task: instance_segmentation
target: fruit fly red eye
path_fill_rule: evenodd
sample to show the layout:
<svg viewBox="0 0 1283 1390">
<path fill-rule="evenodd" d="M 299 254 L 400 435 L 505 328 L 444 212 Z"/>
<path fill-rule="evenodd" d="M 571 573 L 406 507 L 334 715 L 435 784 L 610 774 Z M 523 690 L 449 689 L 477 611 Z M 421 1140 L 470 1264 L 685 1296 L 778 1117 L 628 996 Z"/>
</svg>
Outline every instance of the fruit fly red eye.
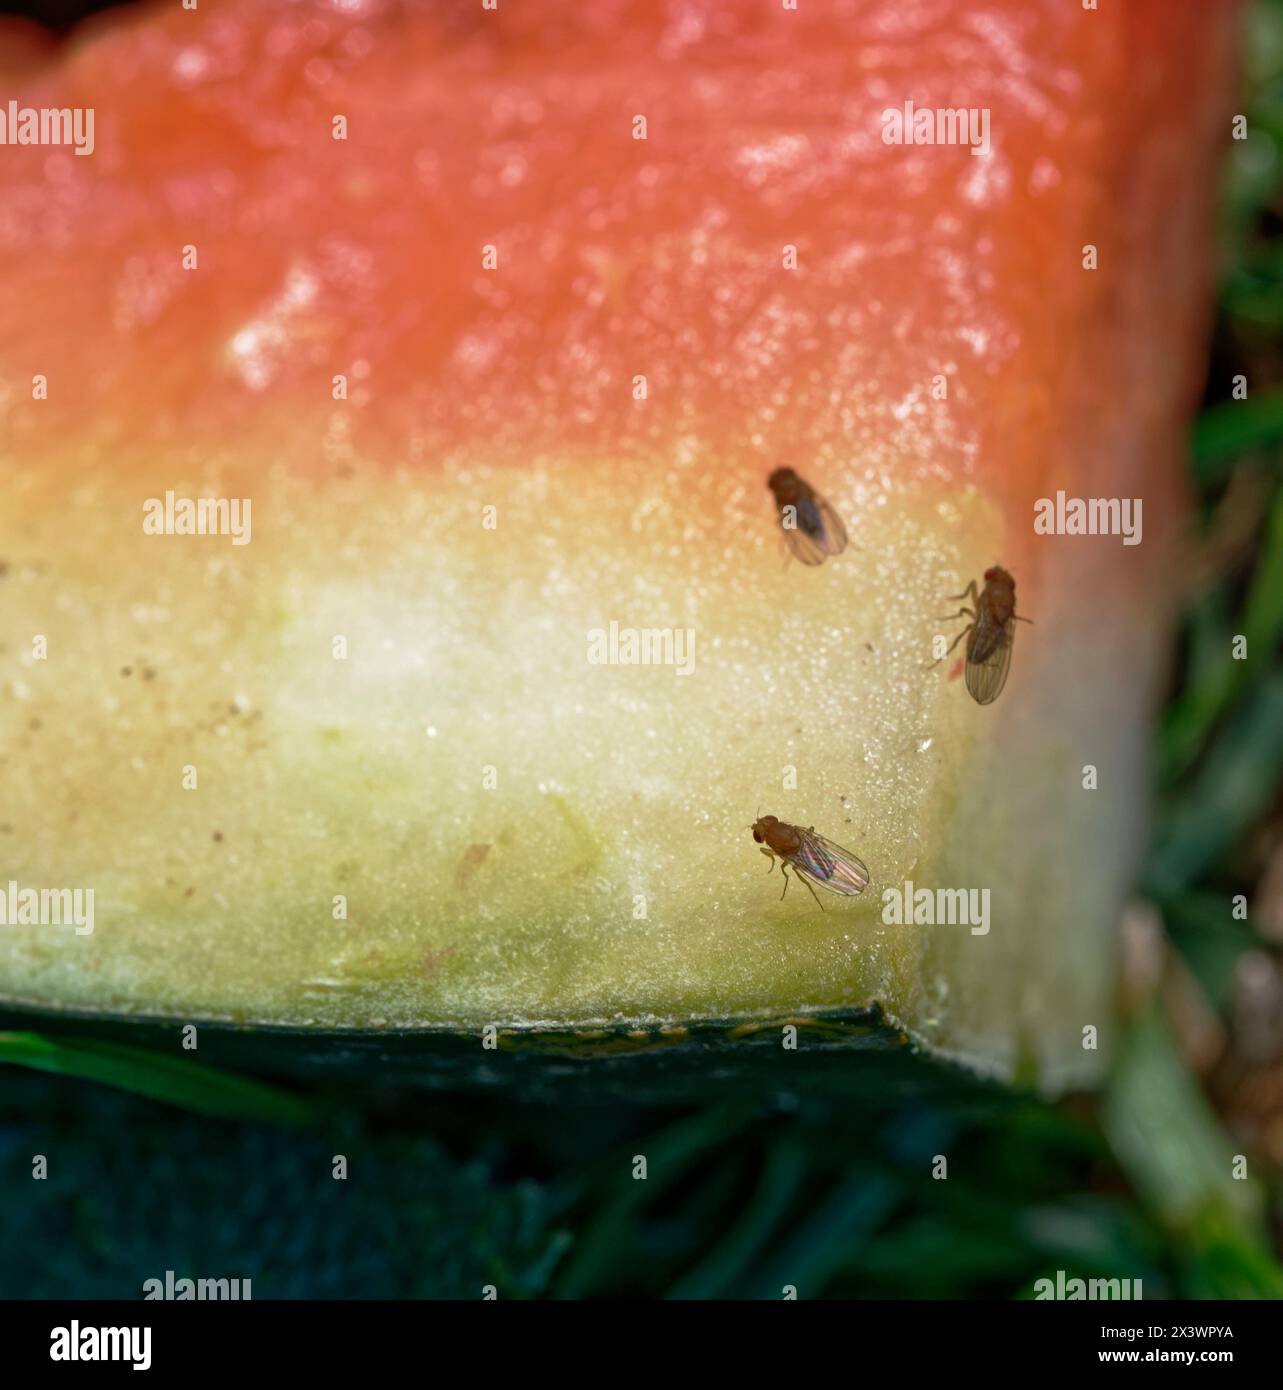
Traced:
<svg viewBox="0 0 1283 1390">
<path fill-rule="evenodd" d="M 791 468 L 779 468 L 770 474 L 767 484 L 776 502 L 782 532 L 792 554 L 807 566 L 819 565 L 828 556 L 841 554 L 847 543 L 847 534 L 841 519 L 829 503 Z"/>
<path fill-rule="evenodd" d="M 994 566 L 985 571 L 985 588 L 979 592 L 974 579 L 962 594 L 949 597 L 956 599 L 969 599 L 975 608 L 964 607 L 950 617 L 966 617 L 970 620 L 946 651 L 946 657 L 963 638 L 967 638 L 965 672 L 967 689 L 978 704 L 987 705 L 995 701 L 1005 685 L 1010 670 L 1016 622 L 1032 620 L 1017 617 L 1014 610 L 1015 581 L 1010 572 L 1000 566 Z"/>
<path fill-rule="evenodd" d="M 781 899 L 786 895 L 789 881 L 787 869 L 792 868 L 795 877 L 800 876 L 823 911 L 823 906 L 812 885 L 818 885 L 840 896 L 858 895 L 869 882 L 869 872 L 866 865 L 855 855 L 816 833 L 813 827 L 804 828 L 779 821 L 773 816 L 761 818 L 759 824 L 769 823 L 764 837 L 754 828 L 754 841 L 766 840 L 761 852 L 771 859 L 771 869 L 778 858 L 785 884 Z"/>
</svg>

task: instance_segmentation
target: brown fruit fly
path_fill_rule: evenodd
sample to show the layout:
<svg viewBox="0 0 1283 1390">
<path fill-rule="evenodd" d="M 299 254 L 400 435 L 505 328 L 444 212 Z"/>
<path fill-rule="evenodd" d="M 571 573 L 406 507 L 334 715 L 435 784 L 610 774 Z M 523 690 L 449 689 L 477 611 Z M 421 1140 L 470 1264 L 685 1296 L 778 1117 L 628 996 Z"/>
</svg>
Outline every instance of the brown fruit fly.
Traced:
<svg viewBox="0 0 1283 1390">
<path fill-rule="evenodd" d="M 781 900 L 786 896 L 789 881 L 786 868 L 792 867 L 795 875 L 802 878 L 823 911 L 823 905 L 811 884 L 817 884 L 840 896 L 858 895 L 869 882 L 868 868 L 858 857 L 816 833 L 813 827 L 804 828 L 783 822 L 773 815 L 758 816 L 751 828 L 754 840 L 771 861 L 770 873 L 778 859 L 785 882 Z"/>
<path fill-rule="evenodd" d="M 962 594 L 948 597 L 952 599 L 971 599 L 975 609 L 965 607 L 941 620 L 946 622 L 963 615 L 971 619 L 950 645 L 945 654 L 950 654 L 964 636 L 968 638 L 965 654 L 965 677 L 968 690 L 977 703 L 986 705 L 995 701 L 1005 685 L 1011 665 L 1015 623 L 1032 621 L 1015 615 L 1014 579 L 1008 571 L 995 565 L 984 572 L 985 587 L 978 593 L 974 579 Z"/>
<path fill-rule="evenodd" d="M 778 468 L 769 475 L 768 486 L 774 497 L 778 509 L 780 525 L 792 555 L 808 566 L 818 566 L 826 557 L 839 555 L 847 545 L 847 533 L 839 515 L 814 489 L 791 468 Z"/>
</svg>

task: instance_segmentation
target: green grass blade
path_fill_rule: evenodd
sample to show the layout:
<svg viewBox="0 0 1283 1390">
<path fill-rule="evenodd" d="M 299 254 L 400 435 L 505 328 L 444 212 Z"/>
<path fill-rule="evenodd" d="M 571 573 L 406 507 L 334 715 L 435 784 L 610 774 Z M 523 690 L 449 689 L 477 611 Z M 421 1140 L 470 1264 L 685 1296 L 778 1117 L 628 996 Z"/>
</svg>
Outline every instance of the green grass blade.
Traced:
<svg viewBox="0 0 1283 1390">
<path fill-rule="evenodd" d="M 1192 440 L 1193 469 L 1196 480 L 1203 484 L 1216 482 L 1224 476 L 1229 466 L 1245 454 L 1274 446 L 1283 440 L 1283 390 L 1262 394 L 1239 401 L 1228 401 L 1205 410 L 1195 423 Z"/>
<path fill-rule="evenodd" d="M 1147 890 L 1161 899 L 1185 889 L 1220 861 L 1269 805 L 1277 787 L 1277 770 L 1283 763 L 1283 668 L 1279 668 L 1243 695 L 1220 736 L 1208 752 L 1206 763 L 1163 819 L 1147 877 Z"/>
<path fill-rule="evenodd" d="M 681 1278 L 667 1296 L 674 1299 L 700 1299 L 731 1296 L 734 1287 L 748 1270 L 797 1195 L 807 1173 L 806 1155 L 797 1143 L 785 1141 L 772 1148 L 756 1191 L 741 1217 L 706 1258 L 694 1269 Z"/>
<path fill-rule="evenodd" d="M 0 1061 L 56 1074 L 95 1081 L 206 1115 L 287 1125 L 305 1125 L 316 1119 L 315 1105 L 264 1083 L 207 1068 L 189 1060 L 123 1044 L 83 1038 L 56 1039 L 29 1032 L 0 1032 Z"/>
</svg>

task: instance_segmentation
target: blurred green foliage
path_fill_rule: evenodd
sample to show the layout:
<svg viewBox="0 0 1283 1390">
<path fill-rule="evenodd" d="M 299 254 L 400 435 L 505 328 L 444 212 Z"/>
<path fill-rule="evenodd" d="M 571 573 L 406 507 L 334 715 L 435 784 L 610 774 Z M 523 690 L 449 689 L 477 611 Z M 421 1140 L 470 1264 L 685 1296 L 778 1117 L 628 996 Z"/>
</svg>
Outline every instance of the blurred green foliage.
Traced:
<svg viewBox="0 0 1283 1390">
<path fill-rule="evenodd" d="M 1249 833 L 1276 810 L 1283 785 L 1283 335 L 1283 40 L 1283 0 L 1259 0 L 1247 10 L 1243 50 L 1246 139 L 1231 141 L 1222 211 L 1222 274 L 1206 401 L 1192 436 L 1191 475 L 1203 554 L 1189 588 L 1180 680 L 1159 725 L 1156 841 L 1145 886 L 1212 1000 L 1222 1006 L 1235 958 L 1250 946 L 1273 950 L 1251 926 L 1229 920 L 1225 906 L 1235 893 L 1253 898 L 1253 867 L 1242 852 Z M 1234 659 L 1234 638 L 1246 642 L 1246 659 Z"/>
<path fill-rule="evenodd" d="M 790 1283 L 802 1297 L 1026 1297 L 1042 1275 L 1141 1278 L 1147 1296 L 1283 1296 L 1283 1281 L 1243 1215 L 1221 1199 L 1223 1141 L 1157 1024 L 1130 1053 L 1115 1103 L 1125 1122 L 1115 1135 L 1088 1102 L 1054 1107 L 955 1075 L 946 1088 L 905 1100 L 893 1085 L 855 1105 L 848 1097 L 792 1094 L 699 1107 L 533 1106 L 471 1095 L 384 1092 L 362 1104 L 332 1099 L 313 1129 L 214 1120 L 80 1080 L 52 1087 L 37 1073 L 12 1068 L 0 1073 L 0 1170 L 5 1176 L 0 1297 L 137 1297 L 145 1279 L 166 1274 L 252 1279 L 255 1297 L 477 1297 L 492 1283 L 502 1296 L 778 1297 Z M 48 1179 L 30 1180 L 36 1153 L 48 1159 Z M 948 1181 L 932 1176 L 939 1154 L 948 1154 Z M 334 1156 L 346 1158 L 347 1178 L 333 1178 Z M 636 1157 L 647 1160 L 646 1181 L 633 1180 Z"/>
</svg>

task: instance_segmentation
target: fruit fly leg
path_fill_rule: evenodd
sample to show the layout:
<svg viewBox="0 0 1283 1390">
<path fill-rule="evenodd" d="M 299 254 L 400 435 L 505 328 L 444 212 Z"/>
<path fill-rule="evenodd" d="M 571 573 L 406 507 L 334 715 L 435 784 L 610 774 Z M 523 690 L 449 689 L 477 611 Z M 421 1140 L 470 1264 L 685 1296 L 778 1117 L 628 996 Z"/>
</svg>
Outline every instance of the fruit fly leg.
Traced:
<svg viewBox="0 0 1283 1390">
<path fill-rule="evenodd" d="M 786 896 L 788 886 L 791 881 L 786 872 L 786 860 L 780 859 L 781 871 L 785 879 L 785 887 L 781 897 L 782 902 Z M 800 876 L 808 888 L 821 911 L 825 911 L 823 904 L 816 893 L 814 888 L 804 876 Z M 800 877 L 795 867 L 793 879 Z"/>
<path fill-rule="evenodd" d="M 974 610 L 964 607 L 954 613 L 938 617 L 935 621 L 940 622 L 947 622 L 952 621 L 959 617 L 965 616 L 975 621 L 978 617 Z"/>
<path fill-rule="evenodd" d="M 766 856 L 770 861 L 768 868 L 768 875 L 774 871 L 776 861 L 776 857 L 771 850 L 764 846 L 762 846 L 759 851 Z"/>
<path fill-rule="evenodd" d="M 976 582 L 974 578 L 960 595 L 946 596 L 948 601 L 959 600 L 969 598 L 972 603 L 977 603 L 979 598 Z"/>
<path fill-rule="evenodd" d="M 823 904 L 816 893 L 814 887 L 804 875 L 802 880 L 808 888 L 816 902 L 822 912 L 825 911 Z M 797 877 L 797 871 L 795 870 L 795 877 Z"/>
</svg>

